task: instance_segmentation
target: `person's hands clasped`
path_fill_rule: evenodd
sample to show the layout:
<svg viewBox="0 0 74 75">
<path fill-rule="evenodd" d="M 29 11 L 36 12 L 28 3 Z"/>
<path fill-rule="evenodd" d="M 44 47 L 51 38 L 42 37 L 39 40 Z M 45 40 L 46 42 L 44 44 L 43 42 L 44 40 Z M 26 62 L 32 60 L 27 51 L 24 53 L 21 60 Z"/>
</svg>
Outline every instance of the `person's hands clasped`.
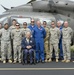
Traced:
<svg viewBox="0 0 74 75">
<path fill-rule="evenodd" d="M 28 49 L 32 48 L 32 46 L 26 46 L 27 50 Z"/>
</svg>

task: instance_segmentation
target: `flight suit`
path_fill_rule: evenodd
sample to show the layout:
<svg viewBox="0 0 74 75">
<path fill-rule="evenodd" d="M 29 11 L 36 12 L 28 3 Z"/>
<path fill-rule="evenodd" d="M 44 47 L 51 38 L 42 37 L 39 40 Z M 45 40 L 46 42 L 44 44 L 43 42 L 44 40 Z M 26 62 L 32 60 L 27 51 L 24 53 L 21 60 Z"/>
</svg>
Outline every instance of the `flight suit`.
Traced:
<svg viewBox="0 0 74 75">
<path fill-rule="evenodd" d="M 11 33 L 11 37 L 13 40 L 13 52 L 14 56 L 13 54 L 14 58 L 14 61 L 17 61 L 17 58 L 20 63 L 21 59 L 21 43 L 23 35 L 22 30 L 20 29 L 14 29 L 14 31 L 13 29 Z M 17 53 L 18 53 L 18 54 L 17 55 Z"/>
<path fill-rule="evenodd" d="M 7 30 L 3 28 L 3 29 L 0 30 L 1 42 L 1 55 L 2 61 L 6 60 L 6 55 L 7 57 L 7 59 L 11 60 L 12 58 L 12 57 L 11 53 L 12 55 L 11 50 L 12 52 L 11 47 L 11 34 L 9 29 L 7 29 Z"/>
<path fill-rule="evenodd" d="M 60 36 L 60 30 L 56 27 L 54 28 L 50 28 L 50 60 L 52 57 L 53 52 L 53 48 L 54 48 L 56 59 L 60 58 L 58 56 L 58 47 Z"/>
<path fill-rule="evenodd" d="M 36 46 L 36 59 L 38 62 L 41 58 L 42 61 L 44 61 L 44 39 L 46 35 L 46 32 L 45 29 L 41 26 L 39 29 L 37 25 L 34 29 L 33 36 L 35 38 Z"/>
<path fill-rule="evenodd" d="M 71 59 L 70 46 L 71 42 L 71 38 L 73 34 L 73 32 L 71 28 L 69 27 L 65 28 L 63 28 L 62 31 L 62 38 L 63 50 L 64 60 L 70 60 Z"/>
<path fill-rule="evenodd" d="M 62 59 L 63 59 L 63 53 L 62 42 L 62 31 L 63 27 L 62 26 L 58 29 L 60 29 L 60 34 L 59 45 L 60 52 L 59 53 L 59 58 Z"/>
<path fill-rule="evenodd" d="M 31 31 L 32 32 L 32 36 L 33 36 L 33 32 L 35 27 L 36 27 L 36 25 L 32 26 L 33 25 L 29 25 L 28 27 Z"/>
<path fill-rule="evenodd" d="M 44 28 L 46 32 L 46 36 L 44 40 L 44 45 L 46 56 L 46 60 L 49 59 L 49 36 L 50 32 L 48 27 L 46 27 Z"/>
<path fill-rule="evenodd" d="M 26 28 L 22 28 L 22 31 L 24 36 L 24 38 L 27 32 L 31 32 L 32 31 L 28 28 L 24 29 Z"/>
</svg>

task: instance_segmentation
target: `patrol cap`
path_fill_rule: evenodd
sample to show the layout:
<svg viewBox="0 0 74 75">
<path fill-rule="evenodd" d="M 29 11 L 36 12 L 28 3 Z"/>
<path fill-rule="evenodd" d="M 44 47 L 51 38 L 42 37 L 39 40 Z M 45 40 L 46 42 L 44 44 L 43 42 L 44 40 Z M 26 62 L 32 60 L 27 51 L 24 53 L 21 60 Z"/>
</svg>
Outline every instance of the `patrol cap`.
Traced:
<svg viewBox="0 0 74 75">
<path fill-rule="evenodd" d="M 4 26 L 9 24 L 7 23 L 5 23 Z"/>
<path fill-rule="evenodd" d="M 43 23 L 47 24 L 46 20 L 45 22 L 44 20 Z"/>
<path fill-rule="evenodd" d="M 16 26 L 20 26 L 19 22 L 18 24 L 17 22 Z"/>
<path fill-rule="evenodd" d="M 13 19 L 12 22 L 17 20 L 15 19 Z"/>
<path fill-rule="evenodd" d="M 24 22 L 23 25 L 27 25 L 27 22 Z"/>
</svg>

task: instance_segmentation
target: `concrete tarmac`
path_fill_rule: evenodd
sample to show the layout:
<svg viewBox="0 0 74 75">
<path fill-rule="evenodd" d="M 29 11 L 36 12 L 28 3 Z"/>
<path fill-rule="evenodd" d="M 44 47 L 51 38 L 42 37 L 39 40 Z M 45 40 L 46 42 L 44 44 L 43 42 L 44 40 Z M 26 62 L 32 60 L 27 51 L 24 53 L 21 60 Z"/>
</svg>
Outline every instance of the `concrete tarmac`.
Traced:
<svg viewBox="0 0 74 75">
<path fill-rule="evenodd" d="M 65 63 L 59 62 L 57 63 L 53 61 L 54 62 L 48 63 L 41 63 L 34 65 L 29 65 L 31 64 L 26 65 L 18 64 L 20 63 L 13 64 L 5 63 L 7 64 L 0 63 L 0 75 L 74 75 L 74 63 L 70 62 L 71 63 Z"/>
</svg>

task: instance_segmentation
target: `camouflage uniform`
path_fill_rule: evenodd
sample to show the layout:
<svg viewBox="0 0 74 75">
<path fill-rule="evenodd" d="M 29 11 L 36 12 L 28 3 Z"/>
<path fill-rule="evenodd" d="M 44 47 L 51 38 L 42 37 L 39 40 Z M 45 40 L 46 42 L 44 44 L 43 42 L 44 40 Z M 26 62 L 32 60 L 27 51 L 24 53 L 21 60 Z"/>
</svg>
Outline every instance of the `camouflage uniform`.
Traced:
<svg viewBox="0 0 74 75">
<path fill-rule="evenodd" d="M 0 58 L 1 58 L 1 36 L 0 38 Z M 1 29 L 0 28 L 0 30 L 1 30 Z M 1 60 L 1 59 L 0 59 L 0 60 Z"/>
<path fill-rule="evenodd" d="M 24 36 L 24 38 L 27 32 L 31 32 L 32 31 L 28 28 L 24 29 L 26 28 L 22 28 L 22 31 Z"/>
<path fill-rule="evenodd" d="M 6 56 L 7 54 L 7 59 L 11 60 L 12 59 L 11 50 L 12 52 L 11 47 L 11 40 L 10 36 L 11 36 L 9 28 L 8 30 L 5 30 L 4 28 L 0 30 L 1 42 L 1 55 L 2 61 L 6 60 Z"/>
<path fill-rule="evenodd" d="M 48 27 L 45 27 L 46 35 L 45 39 L 44 40 L 44 44 L 46 56 L 46 61 L 49 57 L 49 36 L 50 32 Z"/>
<path fill-rule="evenodd" d="M 59 28 L 55 27 L 56 28 L 50 28 L 50 60 L 52 58 L 53 48 L 54 48 L 56 59 L 58 59 L 58 45 L 60 36 L 60 32 Z"/>
<path fill-rule="evenodd" d="M 21 59 L 21 42 L 23 35 L 22 30 L 20 29 L 14 29 L 14 31 L 13 29 L 11 33 L 11 37 L 13 40 L 13 52 L 14 56 L 13 54 L 14 60 L 15 61 L 17 61 L 17 58 L 20 63 Z M 17 55 L 17 53 L 18 53 L 18 54 Z"/>
<path fill-rule="evenodd" d="M 62 38 L 63 50 L 64 60 L 70 60 L 71 58 L 70 47 L 71 41 L 71 37 L 73 34 L 73 32 L 71 28 L 69 27 L 65 28 L 63 28 L 62 31 L 62 36 L 63 40 Z"/>
<path fill-rule="evenodd" d="M 11 25 L 9 29 L 11 30 L 11 31 L 17 28 L 13 25 L 12 26 Z"/>
<path fill-rule="evenodd" d="M 9 28 L 12 33 L 12 29 L 13 30 L 17 28 L 13 25 L 12 24 Z M 13 39 L 11 39 L 11 43 L 12 53 L 13 54 Z M 12 56 L 13 59 L 13 55 Z"/>
</svg>

